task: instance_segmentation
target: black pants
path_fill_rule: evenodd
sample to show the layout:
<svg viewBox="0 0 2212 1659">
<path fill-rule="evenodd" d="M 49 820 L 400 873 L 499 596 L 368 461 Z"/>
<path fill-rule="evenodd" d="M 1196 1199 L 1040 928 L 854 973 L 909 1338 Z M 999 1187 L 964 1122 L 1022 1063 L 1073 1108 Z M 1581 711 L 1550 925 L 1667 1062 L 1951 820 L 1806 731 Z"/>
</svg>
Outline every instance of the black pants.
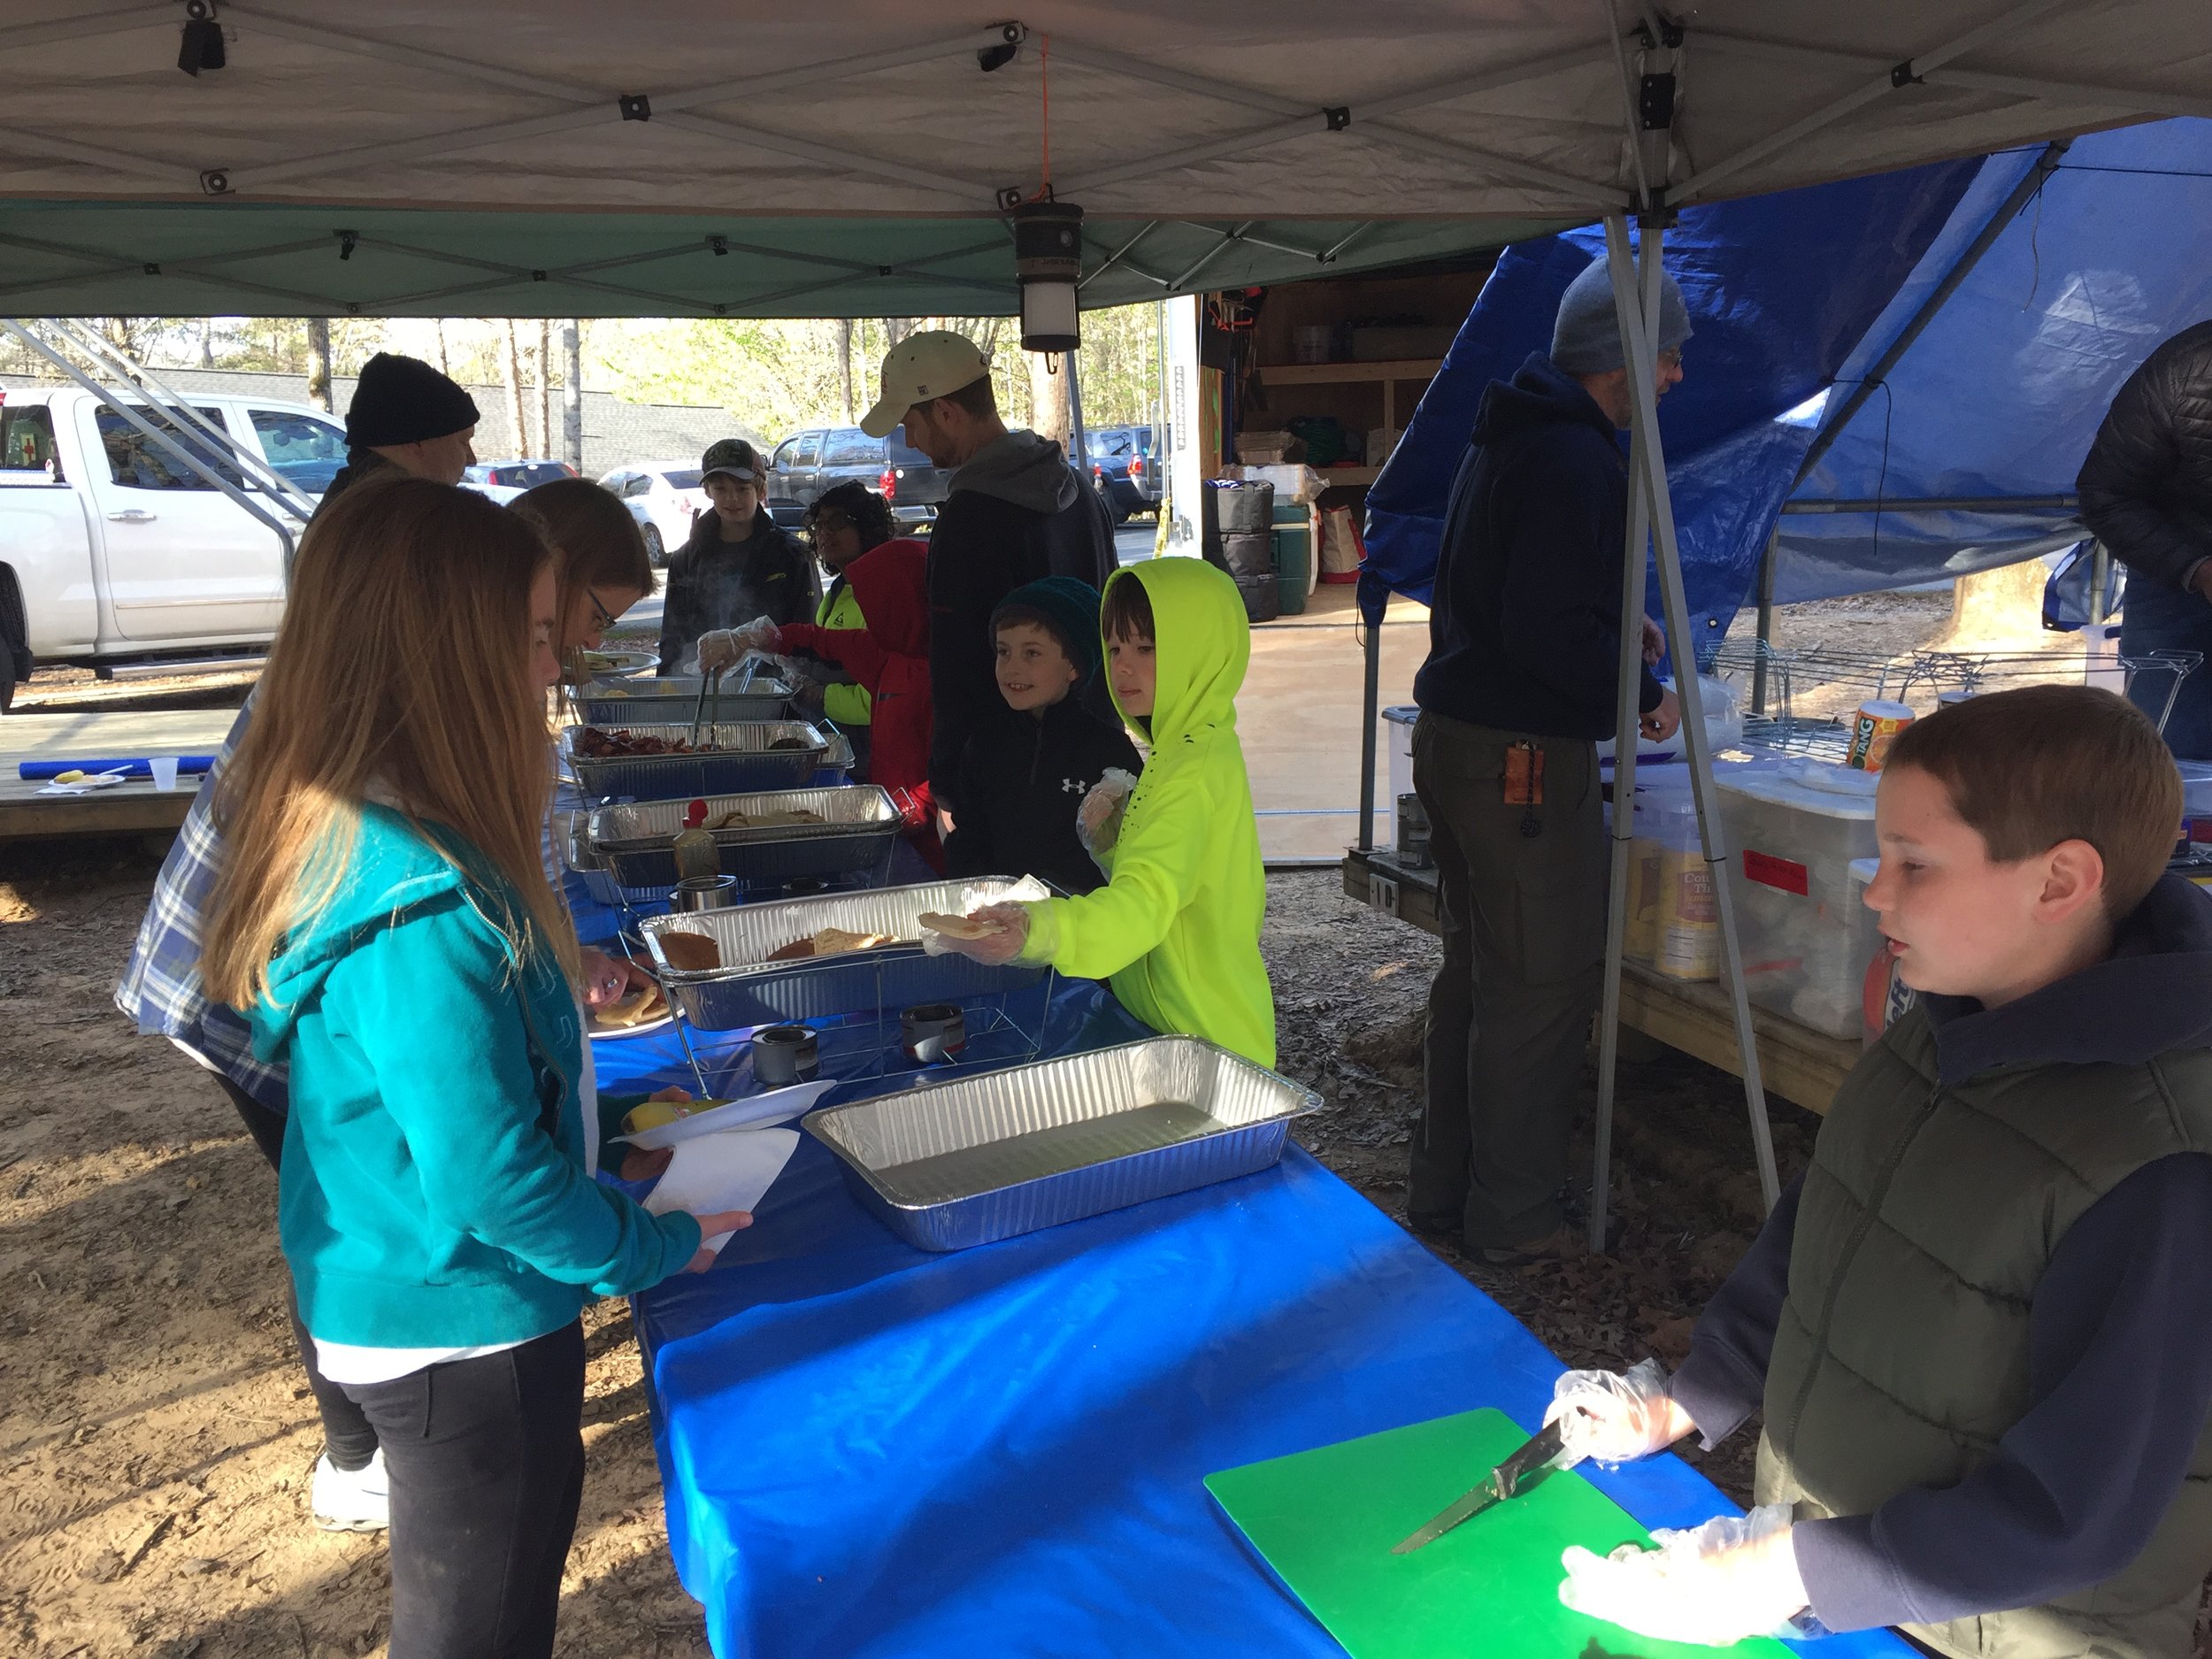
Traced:
<svg viewBox="0 0 2212 1659">
<path fill-rule="evenodd" d="M 1601 997 L 1608 874 L 1595 749 L 1590 741 L 1525 737 L 1423 712 L 1414 730 L 1414 781 L 1428 817 L 1441 900 L 1444 960 L 1431 989 L 1425 1049 L 1425 1106 L 1411 1149 L 1408 1210 L 1434 1219 L 1458 1217 L 1470 1247 L 1514 1247 L 1540 1240 L 1564 1224 L 1560 1201 L 1590 1024 Z M 1532 808 L 1506 803 L 1503 780 L 1508 747 L 1522 740 L 1536 743 L 1544 757 L 1543 803 Z"/>
<path fill-rule="evenodd" d="M 327 1451 L 334 1466 L 348 1472 L 366 1467 L 379 1448 L 376 1433 L 359 1407 L 320 1372 L 312 1340 L 300 1318 L 295 1290 L 288 1276 L 286 1285 L 287 1310 L 307 1378 L 323 1424 Z M 216 1073 L 216 1080 L 233 1102 L 247 1129 L 273 1171 L 280 1166 L 286 1118 L 263 1106 L 227 1078 Z"/>
<path fill-rule="evenodd" d="M 372 1422 L 383 1447 L 390 1487 L 391 1659 L 541 1659 L 552 1652 L 562 1574 L 577 1520 L 585 1466 L 580 1425 L 586 1365 L 580 1321 L 514 1348 L 439 1365 L 385 1383 L 344 1386 Z"/>
</svg>

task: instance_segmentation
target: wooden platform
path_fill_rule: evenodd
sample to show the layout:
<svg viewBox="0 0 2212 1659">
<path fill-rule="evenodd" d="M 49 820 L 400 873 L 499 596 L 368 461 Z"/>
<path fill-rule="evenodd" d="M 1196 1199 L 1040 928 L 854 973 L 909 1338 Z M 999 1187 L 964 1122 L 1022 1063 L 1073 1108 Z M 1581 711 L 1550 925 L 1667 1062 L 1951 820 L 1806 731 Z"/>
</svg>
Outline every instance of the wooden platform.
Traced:
<svg viewBox="0 0 2212 1659">
<path fill-rule="evenodd" d="M 1623 967 L 1621 1025 L 1736 1075 L 1743 1073 L 1730 1000 L 1717 982 L 1687 983 L 1666 978 L 1631 963 Z M 1766 1090 L 1812 1111 L 1824 1113 L 1841 1083 L 1862 1053 L 1859 1044 L 1827 1036 L 1756 1006 L 1752 1019 Z M 1440 932 L 1434 872 L 1402 870 L 1386 852 L 1365 853 L 1348 852 L 1342 867 L 1347 895 L 1371 904 L 1432 933 Z"/>
<path fill-rule="evenodd" d="M 144 780 L 84 795 L 44 795 L 44 781 L 22 780 L 17 764 L 25 759 L 133 758 L 215 754 L 236 718 L 235 709 L 67 714 L 10 714 L 0 718 L 0 839 L 81 834 L 173 832 L 183 822 L 200 778 L 181 777 L 177 790 L 163 794 Z"/>
</svg>

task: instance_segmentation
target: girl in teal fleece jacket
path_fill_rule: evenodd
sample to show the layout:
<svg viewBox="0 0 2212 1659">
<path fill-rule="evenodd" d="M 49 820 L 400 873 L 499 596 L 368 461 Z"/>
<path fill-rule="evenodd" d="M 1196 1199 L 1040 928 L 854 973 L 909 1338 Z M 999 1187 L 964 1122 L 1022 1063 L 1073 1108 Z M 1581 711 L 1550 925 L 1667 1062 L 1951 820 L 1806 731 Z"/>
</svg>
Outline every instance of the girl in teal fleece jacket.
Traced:
<svg viewBox="0 0 2212 1659">
<path fill-rule="evenodd" d="M 548 1655 L 581 1488 L 582 1306 L 594 1296 L 632 1293 L 712 1259 L 701 1242 L 749 1218 L 651 1213 L 592 1177 L 605 1124 L 586 1114 L 577 941 L 537 855 L 551 781 L 544 762 L 545 692 L 557 677 L 555 582 L 544 544 L 528 521 L 468 493 L 415 478 L 364 482 L 317 518 L 299 550 L 291 611 L 272 653 L 256 718 L 218 789 L 214 811 L 228 848 L 201 963 L 210 993 L 247 1015 L 259 1056 L 289 1065 L 291 1102 L 280 1175 L 280 1233 L 322 1371 L 359 1406 L 377 1432 L 389 1477 L 393 1655 Z"/>
</svg>

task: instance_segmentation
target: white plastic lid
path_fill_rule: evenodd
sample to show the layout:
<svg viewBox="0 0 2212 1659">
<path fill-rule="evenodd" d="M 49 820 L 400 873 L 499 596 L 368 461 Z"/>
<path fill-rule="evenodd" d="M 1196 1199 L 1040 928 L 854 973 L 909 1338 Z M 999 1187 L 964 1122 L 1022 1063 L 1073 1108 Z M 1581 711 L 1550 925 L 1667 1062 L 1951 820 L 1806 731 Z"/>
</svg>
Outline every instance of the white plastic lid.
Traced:
<svg viewBox="0 0 2212 1659">
<path fill-rule="evenodd" d="M 1754 770 L 1719 778 L 1720 789 L 1823 816 L 1859 822 L 1870 822 L 1875 815 L 1874 790 L 1878 787 L 1878 776 L 1800 757 L 1774 771 Z"/>
<path fill-rule="evenodd" d="M 1850 879 L 1863 887 L 1870 885 L 1878 874 L 1880 862 L 1878 858 L 1871 857 L 1850 860 L 1847 868 Z"/>
</svg>

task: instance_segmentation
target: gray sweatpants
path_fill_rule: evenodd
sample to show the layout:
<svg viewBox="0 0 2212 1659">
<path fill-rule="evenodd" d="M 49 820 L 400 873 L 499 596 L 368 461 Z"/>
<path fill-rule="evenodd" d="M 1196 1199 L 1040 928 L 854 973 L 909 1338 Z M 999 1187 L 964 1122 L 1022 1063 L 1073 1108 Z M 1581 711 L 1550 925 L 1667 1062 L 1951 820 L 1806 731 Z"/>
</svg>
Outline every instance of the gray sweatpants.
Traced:
<svg viewBox="0 0 2212 1659">
<path fill-rule="evenodd" d="M 1590 1022 L 1601 998 L 1608 872 L 1595 747 L 1591 741 L 1497 731 L 1424 711 L 1413 733 L 1414 784 L 1428 816 L 1442 900 L 1444 960 L 1431 989 L 1425 1051 L 1425 1102 L 1411 1154 L 1408 1210 L 1423 1217 L 1459 1217 L 1471 1248 L 1520 1246 L 1540 1239 L 1564 1225 L 1560 1202 Z M 1531 808 L 1504 803 L 1506 749 L 1525 740 L 1544 752 L 1543 804 Z"/>
</svg>

